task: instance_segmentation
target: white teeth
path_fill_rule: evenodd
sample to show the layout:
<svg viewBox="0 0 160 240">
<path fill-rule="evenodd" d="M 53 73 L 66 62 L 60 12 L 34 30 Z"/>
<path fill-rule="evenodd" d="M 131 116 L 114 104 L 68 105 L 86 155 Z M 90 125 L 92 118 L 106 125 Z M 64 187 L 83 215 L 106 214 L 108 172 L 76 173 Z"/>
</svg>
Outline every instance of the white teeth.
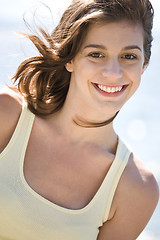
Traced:
<svg viewBox="0 0 160 240">
<path fill-rule="evenodd" d="M 108 87 L 101 85 L 96 85 L 103 91 L 109 93 L 113 93 L 118 92 L 122 90 L 122 87 Z"/>
</svg>

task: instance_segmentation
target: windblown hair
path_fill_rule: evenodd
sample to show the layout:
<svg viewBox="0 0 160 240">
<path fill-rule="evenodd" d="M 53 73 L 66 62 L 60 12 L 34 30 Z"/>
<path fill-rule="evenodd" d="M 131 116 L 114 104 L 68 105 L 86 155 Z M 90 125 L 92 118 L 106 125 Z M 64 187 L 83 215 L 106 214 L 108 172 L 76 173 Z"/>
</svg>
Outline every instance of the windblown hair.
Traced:
<svg viewBox="0 0 160 240">
<path fill-rule="evenodd" d="M 70 61 L 75 57 L 79 50 L 85 37 L 89 25 L 93 23 L 110 22 L 116 22 L 122 20 L 128 20 L 135 23 L 139 23 L 142 25 L 144 32 L 144 51 L 146 64 L 148 65 L 151 53 L 153 16 L 154 12 L 151 3 L 147 0 L 73 0 L 71 4 L 64 13 L 60 21 L 51 34 L 49 34 L 41 28 L 39 28 L 43 37 L 31 34 L 32 35 L 26 35 L 33 43 L 39 51 L 39 56 L 32 57 L 22 62 L 18 68 L 13 78 L 15 84 L 17 82 L 19 92 L 26 98 L 29 108 L 34 114 L 44 116 L 54 113 L 62 108 L 67 94 L 70 82 L 70 73 L 65 69 L 65 64 Z"/>
</svg>

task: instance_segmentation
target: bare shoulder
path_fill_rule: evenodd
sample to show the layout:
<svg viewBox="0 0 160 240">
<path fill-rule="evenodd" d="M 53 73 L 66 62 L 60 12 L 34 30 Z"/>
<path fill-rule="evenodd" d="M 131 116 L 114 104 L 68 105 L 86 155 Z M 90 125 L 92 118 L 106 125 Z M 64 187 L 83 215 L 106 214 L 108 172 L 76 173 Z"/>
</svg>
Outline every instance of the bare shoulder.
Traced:
<svg viewBox="0 0 160 240">
<path fill-rule="evenodd" d="M 137 189 L 136 193 L 137 193 L 143 189 L 146 193 L 152 191 L 157 190 L 157 183 L 153 174 L 135 155 L 131 154 L 130 158 L 127 165 L 123 175 L 122 176 L 122 181 L 126 182 L 126 184 L 133 186 L 137 186 L 136 191 Z"/>
<path fill-rule="evenodd" d="M 19 91 L 15 91 L 7 87 L 0 89 L 0 106 L 2 109 L 4 105 L 7 105 L 9 107 L 11 105 L 13 106 L 11 107 L 15 107 L 18 108 L 16 107 L 22 108 L 20 107 L 22 104 L 22 98 L 18 92 Z"/>
<path fill-rule="evenodd" d="M 133 190 L 133 194 L 138 198 L 147 205 L 148 203 L 148 209 L 151 209 L 151 211 L 156 207 L 159 197 L 159 191 L 157 182 L 152 172 L 138 159 L 135 155 L 131 154 L 130 158 L 123 175 L 122 176 L 122 182 L 123 180 L 122 189 L 123 187 L 125 191 L 129 188 L 130 188 L 130 194 Z"/>
<path fill-rule="evenodd" d="M 19 118 L 21 112 L 22 104 L 22 99 L 20 95 L 14 91 L 7 88 L 0 90 L 0 152 L 2 151 L 5 146 L 6 146 L 11 137 L 11 136 L 13 133 Z"/>
<path fill-rule="evenodd" d="M 130 158 L 126 167 L 123 173 L 117 189 L 113 203 L 115 208 L 114 214 L 112 218 L 104 224 L 100 230 L 98 240 L 112 239 L 117 240 L 135 240 L 139 235 L 145 227 L 150 219 L 155 209 L 158 202 L 159 196 L 159 192 L 158 185 L 154 176 L 144 165 L 137 157 L 131 154 Z"/>
</svg>

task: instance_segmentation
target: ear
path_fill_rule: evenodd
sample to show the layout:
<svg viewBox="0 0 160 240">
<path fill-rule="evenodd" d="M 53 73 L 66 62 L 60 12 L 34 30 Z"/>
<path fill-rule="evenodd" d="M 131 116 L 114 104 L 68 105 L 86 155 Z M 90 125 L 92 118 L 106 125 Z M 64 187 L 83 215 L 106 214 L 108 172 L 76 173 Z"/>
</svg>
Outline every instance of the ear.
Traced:
<svg viewBox="0 0 160 240">
<path fill-rule="evenodd" d="M 142 68 L 142 73 L 140 74 L 143 74 L 147 66 L 147 63 L 145 61 Z"/>
<path fill-rule="evenodd" d="M 71 59 L 71 61 L 65 64 L 65 67 L 68 72 L 73 72 L 73 61 Z"/>
</svg>

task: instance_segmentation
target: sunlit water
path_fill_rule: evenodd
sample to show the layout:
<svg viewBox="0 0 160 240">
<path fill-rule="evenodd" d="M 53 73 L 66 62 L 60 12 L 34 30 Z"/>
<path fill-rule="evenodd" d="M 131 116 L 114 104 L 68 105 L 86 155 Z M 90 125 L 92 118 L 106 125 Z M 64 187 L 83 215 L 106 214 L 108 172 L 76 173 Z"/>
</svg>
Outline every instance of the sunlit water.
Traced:
<svg viewBox="0 0 160 240">
<path fill-rule="evenodd" d="M 156 12 L 154 34 L 154 41 L 151 61 L 149 66 L 143 75 L 141 84 L 139 89 L 135 95 L 123 108 L 115 121 L 115 128 L 118 134 L 126 141 L 127 141 L 134 151 L 145 164 L 148 168 L 152 170 L 160 184 L 160 153 L 159 149 L 160 139 L 160 75 L 160 25 L 158 25 L 160 21 L 160 12 L 157 7 L 155 0 L 152 0 L 156 7 L 155 12 Z M 0 0 L 0 3 L 4 2 L 5 3 L 0 10 L 0 87 L 3 87 L 6 83 L 10 84 L 9 77 L 12 76 L 20 62 L 25 58 L 35 53 L 34 48 L 26 40 L 22 39 L 15 33 L 16 31 L 25 32 L 26 29 L 22 19 L 22 13 L 30 6 L 38 2 L 29 0 L 27 1 L 21 0 L 10 1 L 8 0 L 4 1 Z M 141 240 L 156 240 L 160 239 L 160 204 L 159 204 L 152 218 L 144 231 L 138 239 Z M 59 13 L 62 7 L 60 9 L 60 1 L 54 1 L 54 13 Z M 41 13 L 46 16 L 50 15 L 49 11 L 47 8 L 44 13 L 41 8 Z M 53 19 L 46 24 L 50 29 L 53 24 Z M 49 3 L 51 7 L 52 0 L 47 0 L 42 2 Z M 63 0 L 63 6 L 66 5 L 66 1 Z M 26 15 L 27 20 L 31 18 L 27 15 Z M 58 19 L 57 15 L 54 23 Z M 44 22 L 47 20 L 44 17 Z M 43 24 L 42 19 L 41 22 Z"/>
</svg>

